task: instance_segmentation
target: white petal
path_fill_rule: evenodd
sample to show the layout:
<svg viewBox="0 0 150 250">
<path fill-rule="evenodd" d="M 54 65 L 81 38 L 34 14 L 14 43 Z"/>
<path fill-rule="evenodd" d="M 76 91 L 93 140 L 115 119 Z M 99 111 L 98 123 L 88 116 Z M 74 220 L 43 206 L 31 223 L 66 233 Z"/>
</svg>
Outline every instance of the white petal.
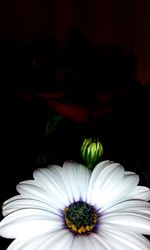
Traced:
<svg viewBox="0 0 150 250">
<path fill-rule="evenodd" d="M 64 184 L 65 184 L 65 189 L 66 193 L 68 196 L 70 203 L 80 200 L 80 199 L 85 200 L 87 195 L 87 191 L 89 183 L 90 177 L 90 171 L 84 166 L 80 164 L 78 164 L 74 162 L 65 162 L 63 166 L 62 176 Z"/>
<path fill-rule="evenodd" d="M 69 204 L 69 202 L 66 194 L 65 191 L 64 182 L 63 184 L 61 172 L 62 172 L 62 167 L 56 166 L 52 166 L 48 168 L 38 169 L 33 173 L 34 178 L 38 185 L 39 186 L 44 190 L 50 194 L 48 195 L 52 195 L 56 197 L 60 200 L 64 207 Z"/>
<path fill-rule="evenodd" d="M 97 204 L 97 206 L 101 208 L 101 212 L 102 211 L 116 203 L 123 200 L 128 199 L 128 196 L 133 189 L 135 189 L 139 181 L 139 176 L 132 174 L 124 175 L 124 171 L 123 167 L 117 164 L 113 164 L 109 166 L 108 166 L 104 169 L 102 171 L 97 180 L 93 189 L 93 193 L 91 199 L 91 203 L 93 204 Z"/>
<path fill-rule="evenodd" d="M 2 237 L 11 238 L 26 236 L 26 237 L 31 235 L 33 236 L 45 234 L 48 232 L 52 232 L 63 228 L 64 224 L 63 218 L 55 214 L 48 212 L 44 210 L 34 209 L 22 209 L 17 211 L 10 214 L 3 219 L 0 224 L 0 234 Z"/>
<path fill-rule="evenodd" d="M 24 196 L 24 198 L 29 198 L 39 200 L 44 202 L 57 209 L 64 209 L 64 204 L 57 198 L 59 197 L 54 196 L 54 194 L 44 190 L 36 184 L 35 180 L 33 185 L 28 181 L 24 181 L 17 185 L 17 190 L 20 194 Z"/>
<path fill-rule="evenodd" d="M 136 199 L 140 199 L 148 201 L 150 200 L 150 189 L 147 187 L 142 186 L 138 186 L 130 193 L 130 197 L 134 199 L 134 198 Z"/>
<path fill-rule="evenodd" d="M 8 249 L 9 250 L 35 250 L 39 249 L 40 250 L 55 249 L 59 250 L 63 249 L 70 250 L 70 247 L 72 243 L 74 237 L 72 233 L 71 233 L 67 230 L 59 230 L 52 233 L 49 233 L 47 234 L 34 237 L 24 237 L 18 238 L 12 242 Z"/>
<path fill-rule="evenodd" d="M 112 192 L 112 189 L 114 194 L 114 189 L 116 189 L 116 187 L 120 182 L 124 175 L 124 169 L 119 164 L 115 163 L 114 163 L 112 164 L 111 164 L 102 169 L 102 170 L 98 176 L 94 179 L 95 183 L 94 184 L 92 183 L 90 181 L 90 184 L 92 184 L 92 192 L 90 192 L 90 194 L 88 189 L 88 201 L 92 203 L 95 203 L 100 200 L 100 203 L 97 204 L 103 207 L 105 200 L 110 200 L 111 198 L 110 192 Z M 89 189 L 90 189 L 91 188 L 89 184 Z M 93 173 L 92 174 L 93 176 Z M 91 178 L 92 180 L 92 177 Z"/>
<path fill-rule="evenodd" d="M 123 179 L 119 182 L 121 183 L 115 186 L 117 187 L 111 190 L 113 191 L 107 194 L 109 195 L 107 196 L 109 200 L 103 204 L 101 211 L 105 211 L 108 208 L 120 202 L 122 202 L 126 200 L 128 200 L 132 198 L 131 193 L 135 188 L 136 190 L 137 185 L 139 181 L 139 176 L 134 174 L 129 174 L 131 175 L 125 175 Z"/>
<path fill-rule="evenodd" d="M 143 235 L 135 233 L 131 233 L 127 231 L 122 232 L 122 231 L 115 230 L 111 230 L 109 231 L 103 231 L 103 233 L 101 234 L 105 235 L 106 239 L 110 239 L 109 240 L 112 244 L 113 245 L 114 243 L 114 247 L 117 243 L 118 244 L 121 246 L 121 249 L 136 250 L 149 250 L 150 248 L 150 243 Z M 118 249 L 118 247 L 115 248 Z"/>
<path fill-rule="evenodd" d="M 150 233 L 150 216 L 149 214 L 137 212 L 138 213 L 132 212 L 111 212 L 113 213 L 109 213 L 102 216 L 101 217 L 100 221 L 101 223 L 100 227 L 104 229 L 107 228 L 112 228 L 112 230 L 119 229 L 119 227 L 121 231 L 123 230 L 131 232 L 141 233 L 142 234 L 149 235 Z"/>
<path fill-rule="evenodd" d="M 91 237 L 84 235 L 85 236 L 78 235 L 74 237 L 74 239 L 73 243 L 71 247 L 71 250 L 84 250 L 82 249 L 89 250 L 95 250 L 99 249 L 106 250 L 105 248 L 101 248 L 99 247 L 103 247 L 100 243 L 97 249 L 96 246 L 97 246 L 95 242 L 94 241 L 93 243 L 94 239 L 92 240 L 90 239 Z"/>
<path fill-rule="evenodd" d="M 20 195 L 17 195 L 19 196 L 10 201 L 6 203 L 6 202 L 4 203 L 3 208 L 3 215 L 5 216 L 11 213 L 21 209 L 39 209 L 54 213 L 60 215 L 61 213 L 61 211 L 57 209 L 52 206 L 51 205 L 39 200 L 33 199 L 31 199 L 25 198 Z"/>
<path fill-rule="evenodd" d="M 123 249 L 118 247 L 118 242 L 114 241 L 116 242 L 112 241 L 114 240 L 110 241 L 109 237 L 106 237 L 106 234 L 102 233 L 99 234 L 95 233 L 91 235 L 93 236 L 91 237 L 95 238 L 96 241 L 97 239 L 97 248 L 95 248 L 96 250 L 99 249 L 115 250 L 118 249 L 116 250 L 121 250 Z"/>
<path fill-rule="evenodd" d="M 45 243 L 39 245 L 38 248 L 38 249 L 43 250 L 49 250 L 47 249 L 54 250 L 70 250 L 71 248 L 72 243 L 74 238 L 74 235 L 68 230 L 62 229 L 64 230 L 60 230 L 54 233 L 51 233 L 49 236 L 49 237 Z"/>
<path fill-rule="evenodd" d="M 48 239 L 49 235 L 41 235 L 39 238 L 39 235 L 35 237 L 20 237 L 14 240 L 10 245 L 7 250 L 34 250 L 38 249 L 38 245 L 43 243 Z"/>
<path fill-rule="evenodd" d="M 92 172 L 89 184 L 88 191 L 88 200 L 90 200 L 90 198 L 92 195 L 93 189 L 98 176 L 99 176 L 102 170 L 107 166 L 111 164 L 112 163 L 108 160 L 104 161 L 103 161 L 96 165 Z"/>
<path fill-rule="evenodd" d="M 139 212 L 143 212 L 149 214 L 150 214 L 150 203 L 146 201 L 140 200 L 125 200 L 127 201 L 123 201 L 111 206 L 106 210 L 105 209 L 105 214 L 108 213 L 116 211 L 119 212 L 123 211 L 123 212 L 127 211 L 125 212 L 135 212 L 135 213 Z"/>
</svg>

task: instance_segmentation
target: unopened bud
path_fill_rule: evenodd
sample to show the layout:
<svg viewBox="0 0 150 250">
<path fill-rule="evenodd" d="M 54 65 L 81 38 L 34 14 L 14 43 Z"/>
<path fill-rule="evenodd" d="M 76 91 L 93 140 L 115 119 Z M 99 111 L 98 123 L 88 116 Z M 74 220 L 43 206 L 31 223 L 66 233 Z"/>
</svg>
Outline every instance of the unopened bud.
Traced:
<svg viewBox="0 0 150 250">
<path fill-rule="evenodd" d="M 86 138 L 86 140 L 85 138 L 81 147 L 81 155 L 84 160 L 85 161 L 87 166 L 89 169 L 93 169 L 95 165 L 99 162 L 103 154 L 103 148 L 101 143 L 99 139 L 95 138 Z"/>
</svg>

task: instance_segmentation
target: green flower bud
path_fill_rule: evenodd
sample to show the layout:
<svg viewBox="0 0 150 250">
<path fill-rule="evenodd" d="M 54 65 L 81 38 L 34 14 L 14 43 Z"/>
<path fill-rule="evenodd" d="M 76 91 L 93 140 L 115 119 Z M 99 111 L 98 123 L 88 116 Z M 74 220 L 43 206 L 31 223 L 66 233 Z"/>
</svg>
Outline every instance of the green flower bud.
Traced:
<svg viewBox="0 0 150 250">
<path fill-rule="evenodd" d="M 87 166 L 89 169 L 93 169 L 95 165 L 99 162 L 103 154 L 103 148 L 101 143 L 99 139 L 95 138 L 86 138 L 86 140 L 85 138 L 81 147 L 81 155 L 85 162 L 86 162 Z"/>
</svg>

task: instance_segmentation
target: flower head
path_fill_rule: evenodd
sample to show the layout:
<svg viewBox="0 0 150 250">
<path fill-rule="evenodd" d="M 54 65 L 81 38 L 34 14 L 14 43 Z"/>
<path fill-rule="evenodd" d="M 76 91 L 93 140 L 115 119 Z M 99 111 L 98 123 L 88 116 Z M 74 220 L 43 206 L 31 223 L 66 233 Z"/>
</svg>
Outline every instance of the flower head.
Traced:
<svg viewBox="0 0 150 250">
<path fill-rule="evenodd" d="M 150 235 L 150 203 L 147 201 L 150 200 L 150 191 L 148 187 L 138 186 L 139 178 L 135 173 L 126 171 L 120 164 L 108 161 L 103 161 L 96 166 L 92 172 L 83 165 L 72 162 L 65 162 L 62 167 L 55 165 L 45 168 L 36 170 L 33 174 L 34 179 L 21 182 L 17 187 L 18 195 L 7 200 L 3 206 L 3 214 L 5 217 L 0 223 L 0 236 L 15 239 L 8 248 L 8 250 L 25 250 L 27 249 L 38 250 L 60 250 L 64 249 L 69 250 L 79 250 L 83 249 L 90 250 L 128 250 L 150 250 L 150 243 L 144 235 Z"/>
</svg>

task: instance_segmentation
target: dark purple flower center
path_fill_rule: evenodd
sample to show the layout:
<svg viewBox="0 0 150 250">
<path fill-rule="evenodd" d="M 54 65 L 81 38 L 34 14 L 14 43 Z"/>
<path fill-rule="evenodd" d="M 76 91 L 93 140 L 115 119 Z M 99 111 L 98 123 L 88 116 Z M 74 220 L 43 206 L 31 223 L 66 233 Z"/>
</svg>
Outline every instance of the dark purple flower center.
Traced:
<svg viewBox="0 0 150 250">
<path fill-rule="evenodd" d="M 68 228 L 73 232 L 79 234 L 87 233 L 93 231 L 97 223 L 98 218 L 98 214 L 95 208 L 87 203 L 82 201 L 78 201 L 71 204 L 67 207 L 65 209 L 65 221 L 67 228 Z"/>
</svg>

